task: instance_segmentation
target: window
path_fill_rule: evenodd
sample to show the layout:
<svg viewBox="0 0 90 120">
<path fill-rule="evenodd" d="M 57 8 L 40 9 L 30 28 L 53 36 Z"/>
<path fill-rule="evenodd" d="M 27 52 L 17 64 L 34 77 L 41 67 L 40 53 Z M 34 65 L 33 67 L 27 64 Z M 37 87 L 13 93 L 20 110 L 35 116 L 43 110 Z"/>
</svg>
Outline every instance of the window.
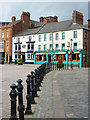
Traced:
<svg viewBox="0 0 90 120">
<path fill-rule="evenodd" d="M 56 40 L 58 40 L 58 33 L 56 33 Z"/>
<path fill-rule="evenodd" d="M 34 43 L 31 43 L 31 50 L 34 50 Z"/>
<path fill-rule="evenodd" d="M 4 38 L 4 32 L 2 32 L 2 38 Z"/>
<path fill-rule="evenodd" d="M 87 62 L 87 54 L 85 54 L 85 62 Z"/>
<path fill-rule="evenodd" d="M 87 43 L 85 41 L 84 46 L 84 50 L 87 50 Z"/>
<path fill-rule="evenodd" d="M 42 55 L 39 55 L 39 61 L 43 60 L 42 59 Z"/>
<path fill-rule="evenodd" d="M 8 42 L 6 45 L 7 51 L 8 49 Z"/>
<path fill-rule="evenodd" d="M 7 33 L 7 39 L 8 37 L 8 31 Z"/>
<path fill-rule="evenodd" d="M 39 45 L 38 48 L 39 51 L 41 51 L 41 45 Z"/>
<path fill-rule="evenodd" d="M 46 43 L 44 46 L 44 50 L 48 49 L 46 47 Z"/>
<path fill-rule="evenodd" d="M 32 37 L 30 35 L 29 37 L 29 41 L 31 41 Z"/>
<path fill-rule="evenodd" d="M 65 50 L 65 44 L 63 42 L 62 46 L 62 50 Z"/>
<path fill-rule="evenodd" d="M 32 52 L 31 54 L 31 59 L 33 59 L 34 58 L 34 54 Z"/>
<path fill-rule="evenodd" d="M 76 50 L 77 48 L 77 43 L 74 43 L 74 48 L 72 49 Z"/>
<path fill-rule="evenodd" d="M 44 34 L 44 41 L 46 41 L 46 34 Z"/>
<path fill-rule="evenodd" d="M 4 49 L 4 43 L 2 43 L 2 49 Z"/>
<path fill-rule="evenodd" d="M 74 31 L 73 34 L 73 38 L 77 38 L 77 31 Z"/>
<path fill-rule="evenodd" d="M 18 45 L 18 50 L 21 50 L 21 45 Z"/>
<path fill-rule="evenodd" d="M 84 32 L 84 38 L 86 41 L 87 37 L 87 32 Z"/>
<path fill-rule="evenodd" d="M 20 43 L 20 38 L 17 38 L 17 43 Z"/>
<path fill-rule="evenodd" d="M 49 34 L 49 40 L 52 40 L 52 34 Z"/>
<path fill-rule="evenodd" d="M 15 59 L 17 59 L 17 55 L 15 55 Z"/>
<path fill-rule="evenodd" d="M 76 54 L 72 54 L 72 60 L 76 60 Z"/>
<path fill-rule="evenodd" d="M 65 32 L 62 32 L 62 39 L 65 39 Z"/>
<path fill-rule="evenodd" d="M 15 50 L 17 50 L 17 45 L 15 45 Z"/>
<path fill-rule="evenodd" d="M 27 54 L 27 58 L 30 59 L 30 54 Z"/>
<path fill-rule="evenodd" d="M 52 44 L 50 44 L 49 49 L 52 50 Z"/>
<path fill-rule="evenodd" d="M 30 50 L 30 44 L 27 44 L 27 49 Z"/>
<path fill-rule="evenodd" d="M 39 35 L 39 42 L 41 42 L 41 35 Z"/>
<path fill-rule="evenodd" d="M 60 45 L 56 44 L 56 50 L 58 50 L 59 46 Z"/>
</svg>

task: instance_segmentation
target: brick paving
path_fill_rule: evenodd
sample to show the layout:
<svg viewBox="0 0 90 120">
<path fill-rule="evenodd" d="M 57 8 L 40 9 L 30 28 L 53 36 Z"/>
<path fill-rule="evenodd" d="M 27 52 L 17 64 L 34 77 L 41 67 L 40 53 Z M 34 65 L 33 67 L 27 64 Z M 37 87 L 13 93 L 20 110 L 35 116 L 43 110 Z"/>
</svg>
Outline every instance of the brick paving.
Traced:
<svg viewBox="0 0 90 120">
<path fill-rule="evenodd" d="M 34 107 L 33 112 L 34 110 L 34 115 L 32 116 L 28 116 L 29 119 L 29 117 L 38 118 L 79 118 L 84 118 L 88 117 L 88 69 L 82 68 L 81 69 L 67 70 L 57 71 L 53 71 L 47 74 L 44 79 L 41 90 L 38 94 L 41 96 L 39 97 L 38 97 L 36 101 L 37 103 Z M 4 109 L 1 111 L 4 118 L 8 118 L 10 115 L 10 100 L 9 96 L 10 88 L 11 83 L 15 82 L 16 84 L 16 80 L 19 78 L 21 78 L 23 79 L 24 91 L 24 104 L 26 104 L 26 99 L 25 101 L 26 93 L 26 82 L 25 84 L 26 79 L 26 75 L 36 68 L 39 65 L 25 65 L 21 66 L 13 65 L 4 65 L 2 66 L 4 67 L 0 66 L 1 73 L 3 77 L 1 82 L 2 84 L 2 86 L 0 86 L 0 97 L 2 97 L 2 102 L 0 99 L 0 111 L 2 107 Z M 2 91 L 2 96 L 1 94 Z"/>
</svg>

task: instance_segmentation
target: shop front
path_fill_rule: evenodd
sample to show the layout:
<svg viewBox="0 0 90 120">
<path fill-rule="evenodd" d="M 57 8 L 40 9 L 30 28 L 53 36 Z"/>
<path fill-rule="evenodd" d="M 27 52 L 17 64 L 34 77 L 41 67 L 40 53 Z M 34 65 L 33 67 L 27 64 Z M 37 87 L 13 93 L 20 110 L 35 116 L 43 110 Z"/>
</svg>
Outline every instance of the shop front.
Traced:
<svg viewBox="0 0 90 120">
<path fill-rule="evenodd" d="M 35 51 L 34 54 L 34 64 L 41 64 L 50 62 L 55 64 L 56 63 L 58 62 L 59 56 L 61 56 L 63 63 L 67 65 L 66 66 L 73 64 L 73 66 L 78 66 L 78 64 L 81 68 L 82 66 L 82 52 L 83 54 L 82 50 L 74 50 L 72 54 L 71 55 L 71 51 L 70 50 L 66 50 L 62 51 L 54 50 L 56 51 L 47 51 L 49 52 L 45 51 Z"/>
</svg>

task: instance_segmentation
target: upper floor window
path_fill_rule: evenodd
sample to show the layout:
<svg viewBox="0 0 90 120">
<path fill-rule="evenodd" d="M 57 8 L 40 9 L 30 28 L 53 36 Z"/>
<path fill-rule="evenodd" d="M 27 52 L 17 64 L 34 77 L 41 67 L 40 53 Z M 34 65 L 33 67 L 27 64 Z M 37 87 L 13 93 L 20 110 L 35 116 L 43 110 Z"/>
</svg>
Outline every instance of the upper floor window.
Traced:
<svg viewBox="0 0 90 120">
<path fill-rule="evenodd" d="M 58 33 L 56 33 L 56 40 L 58 40 Z"/>
<path fill-rule="evenodd" d="M 84 38 L 86 41 L 87 37 L 87 32 L 84 32 Z"/>
<path fill-rule="evenodd" d="M 59 44 L 56 44 L 56 50 L 58 50 L 59 46 Z"/>
<path fill-rule="evenodd" d="M 8 42 L 6 45 L 7 51 L 8 49 Z"/>
<path fill-rule="evenodd" d="M 18 50 L 21 50 L 21 45 L 19 43 L 18 48 Z"/>
<path fill-rule="evenodd" d="M 77 48 L 77 43 L 74 43 L 74 50 L 78 49 Z"/>
<path fill-rule="evenodd" d="M 32 52 L 31 54 L 31 59 L 33 59 L 34 58 L 34 54 Z"/>
<path fill-rule="evenodd" d="M 39 35 L 39 42 L 41 42 L 41 35 Z"/>
<path fill-rule="evenodd" d="M 15 50 L 17 50 L 17 45 L 15 45 Z"/>
<path fill-rule="evenodd" d="M 27 49 L 30 50 L 30 44 L 27 44 Z"/>
<path fill-rule="evenodd" d="M 65 32 L 62 32 L 62 39 L 65 39 Z"/>
<path fill-rule="evenodd" d="M 62 46 L 62 50 L 65 50 L 65 43 L 63 43 Z"/>
<path fill-rule="evenodd" d="M 85 41 L 84 46 L 84 50 L 87 50 L 87 43 Z"/>
<path fill-rule="evenodd" d="M 39 45 L 38 48 L 39 51 L 41 51 L 41 45 Z"/>
<path fill-rule="evenodd" d="M 8 37 L 8 30 L 7 32 L 7 39 Z"/>
<path fill-rule="evenodd" d="M 73 38 L 77 38 L 77 31 L 74 31 L 73 34 Z"/>
<path fill-rule="evenodd" d="M 49 40 L 52 40 L 52 34 L 49 34 Z"/>
<path fill-rule="evenodd" d="M 46 41 L 46 37 L 47 37 L 45 33 L 44 35 L 44 41 Z"/>
<path fill-rule="evenodd" d="M 4 32 L 2 32 L 2 38 L 4 38 Z"/>
<path fill-rule="evenodd" d="M 48 49 L 47 48 L 46 43 L 44 46 L 44 50 Z"/>
<path fill-rule="evenodd" d="M 15 59 L 17 59 L 17 55 L 15 55 Z"/>
<path fill-rule="evenodd" d="M 2 43 L 2 49 L 4 49 L 4 43 Z"/>
<path fill-rule="evenodd" d="M 4 43 L 0 43 L 0 49 L 4 49 Z"/>
<path fill-rule="evenodd" d="M 31 50 L 34 50 L 34 43 L 31 43 Z"/>
<path fill-rule="evenodd" d="M 52 44 L 50 44 L 49 47 L 50 50 L 52 50 Z"/>
</svg>

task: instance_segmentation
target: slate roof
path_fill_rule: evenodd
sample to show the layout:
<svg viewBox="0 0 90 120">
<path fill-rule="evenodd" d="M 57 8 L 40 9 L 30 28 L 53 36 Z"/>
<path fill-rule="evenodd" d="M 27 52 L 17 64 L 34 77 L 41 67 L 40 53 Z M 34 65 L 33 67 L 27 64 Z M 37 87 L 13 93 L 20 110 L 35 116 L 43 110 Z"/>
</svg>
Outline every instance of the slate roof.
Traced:
<svg viewBox="0 0 90 120">
<path fill-rule="evenodd" d="M 16 20 L 16 21 L 9 23 L 15 25 L 21 21 L 22 20 Z"/>
<path fill-rule="evenodd" d="M 43 25 L 44 23 L 45 22 L 40 22 L 33 20 L 30 21 L 34 24 L 34 27 L 39 27 Z"/>
<path fill-rule="evenodd" d="M 42 23 L 42 26 L 38 28 L 31 29 L 25 30 L 15 35 L 16 36 L 23 36 L 25 35 L 38 34 L 36 33 L 41 34 L 55 32 L 64 31 L 78 29 L 85 29 L 90 30 L 87 26 L 82 25 L 75 23 L 77 24 L 73 24 L 73 21 L 71 20 L 67 20 L 65 21 L 58 22 L 48 23 L 46 24 Z M 38 21 L 37 23 L 39 24 Z"/>
</svg>

